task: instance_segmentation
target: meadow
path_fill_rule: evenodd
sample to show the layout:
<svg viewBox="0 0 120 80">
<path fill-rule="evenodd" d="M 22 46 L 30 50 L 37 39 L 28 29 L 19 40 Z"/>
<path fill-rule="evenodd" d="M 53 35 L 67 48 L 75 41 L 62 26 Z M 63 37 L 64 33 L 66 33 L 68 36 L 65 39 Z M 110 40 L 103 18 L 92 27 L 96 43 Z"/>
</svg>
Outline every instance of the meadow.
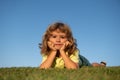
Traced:
<svg viewBox="0 0 120 80">
<path fill-rule="evenodd" d="M 54 68 L 48 69 L 40 69 L 37 67 L 18 67 L 4 68 L 0 68 L 0 80 L 120 80 L 120 66 L 115 66 L 117 67 L 113 66 L 115 67 L 83 67 L 79 69 L 74 70 L 72 69 L 52 69 Z"/>
</svg>

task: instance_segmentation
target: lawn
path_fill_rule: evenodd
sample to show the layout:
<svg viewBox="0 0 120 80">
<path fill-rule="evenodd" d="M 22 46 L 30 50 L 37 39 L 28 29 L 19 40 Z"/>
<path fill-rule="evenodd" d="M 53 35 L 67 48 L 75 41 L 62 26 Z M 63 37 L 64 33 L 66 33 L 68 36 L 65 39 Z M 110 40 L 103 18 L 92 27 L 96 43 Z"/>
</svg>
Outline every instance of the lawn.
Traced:
<svg viewBox="0 0 120 80">
<path fill-rule="evenodd" d="M 54 68 L 43 70 L 45 69 L 40 69 L 36 67 L 18 67 L 4 68 L 0 68 L 0 80 L 120 80 L 120 66 L 115 66 L 117 67 L 113 66 L 115 67 L 83 67 L 79 69 L 75 70 L 69 69 L 52 69 Z"/>
</svg>

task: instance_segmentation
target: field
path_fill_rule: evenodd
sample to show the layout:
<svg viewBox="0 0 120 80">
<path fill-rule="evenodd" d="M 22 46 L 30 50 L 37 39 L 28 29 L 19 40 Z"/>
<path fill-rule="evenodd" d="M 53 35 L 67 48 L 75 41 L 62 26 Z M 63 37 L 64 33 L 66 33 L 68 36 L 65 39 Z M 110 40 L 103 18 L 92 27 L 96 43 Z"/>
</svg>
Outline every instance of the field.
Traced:
<svg viewBox="0 0 120 80">
<path fill-rule="evenodd" d="M 18 67 L 4 68 L 0 68 L 0 80 L 120 80 L 120 66 L 115 66 L 117 67 L 93 67 L 95 68 L 91 67 L 83 67 L 79 69 L 75 70 L 69 69 L 52 69 L 54 68 L 43 70 L 45 69 L 40 69 L 36 67 Z"/>
</svg>

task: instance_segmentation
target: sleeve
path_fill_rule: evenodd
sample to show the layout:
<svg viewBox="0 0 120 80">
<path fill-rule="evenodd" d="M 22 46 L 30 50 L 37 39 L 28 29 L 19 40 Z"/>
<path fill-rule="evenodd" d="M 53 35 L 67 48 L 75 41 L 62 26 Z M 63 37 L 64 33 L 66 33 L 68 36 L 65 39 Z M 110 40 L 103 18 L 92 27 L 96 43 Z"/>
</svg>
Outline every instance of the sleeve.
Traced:
<svg viewBox="0 0 120 80">
<path fill-rule="evenodd" d="M 77 50 L 72 54 L 70 55 L 70 59 L 76 63 L 79 63 L 79 51 Z"/>
<path fill-rule="evenodd" d="M 42 63 L 47 59 L 47 55 L 43 55 L 42 53 Z"/>
</svg>

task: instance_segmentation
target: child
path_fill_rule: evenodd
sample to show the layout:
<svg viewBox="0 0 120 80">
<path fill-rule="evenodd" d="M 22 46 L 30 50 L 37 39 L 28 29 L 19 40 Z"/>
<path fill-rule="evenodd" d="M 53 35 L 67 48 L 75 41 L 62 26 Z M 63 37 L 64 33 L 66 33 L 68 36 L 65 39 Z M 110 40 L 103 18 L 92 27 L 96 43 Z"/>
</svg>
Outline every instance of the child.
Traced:
<svg viewBox="0 0 120 80">
<path fill-rule="evenodd" d="M 80 57 L 79 53 L 79 49 L 77 48 L 76 41 L 73 36 L 72 33 L 72 32 L 68 25 L 61 22 L 57 22 L 55 23 L 50 25 L 47 29 L 44 35 L 43 36 L 42 44 L 40 45 L 42 57 L 43 57 L 42 62 L 40 65 L 40 68 L 45 68 L 43 69 L 52 68 L 63 68 L 72 69 L 76 69 L 82 66 L 83 66 L 84 60 L 85 62 L 86 60 L 85 65 L 90 66 L 92 65 L 88 62 L 90 61 L 86 61 L 88 59 L 83 59 L 83 57 Z"/>
</svg>

